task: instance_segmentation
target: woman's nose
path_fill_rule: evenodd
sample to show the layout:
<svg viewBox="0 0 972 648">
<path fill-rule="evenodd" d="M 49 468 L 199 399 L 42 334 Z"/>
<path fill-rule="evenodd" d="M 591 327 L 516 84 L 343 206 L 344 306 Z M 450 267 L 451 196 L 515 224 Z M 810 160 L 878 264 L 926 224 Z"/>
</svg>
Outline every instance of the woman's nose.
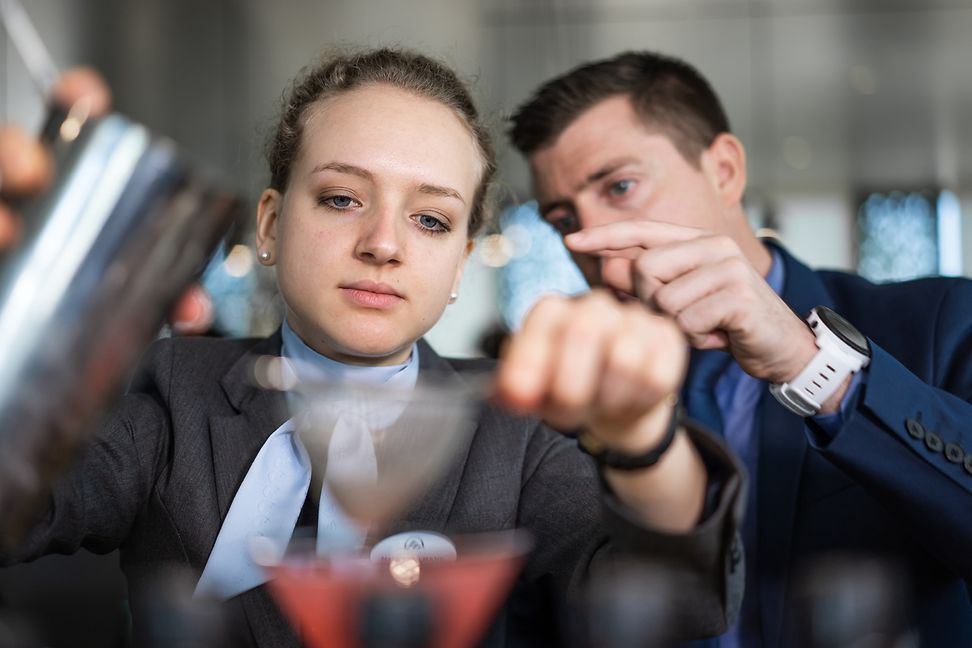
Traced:
<svg viewBox="0 0 972 648">
<path fill-rule="evenodd" d="M 398 219 L 390 210 L 379 210 L 361 221 L 361 230 L 355 252 L 357 257 L 369 263 L 377 264 L 398 263 L 402 261 L 403 248 Z"/>
</svg>

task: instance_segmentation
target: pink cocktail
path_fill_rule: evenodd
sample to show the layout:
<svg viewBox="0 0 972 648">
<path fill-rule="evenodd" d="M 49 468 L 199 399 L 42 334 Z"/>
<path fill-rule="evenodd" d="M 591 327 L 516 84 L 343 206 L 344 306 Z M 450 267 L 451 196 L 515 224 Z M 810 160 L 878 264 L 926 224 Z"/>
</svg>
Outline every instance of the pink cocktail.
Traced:
<svg viewBox="0 0 972 648">
<path fill-rule="evenodd" d="M 427 604 L 431 638 L 427 645 L 436 648 L 455 648 L 472 645 L 481 637 L 508 593 L 523 563 L 529 545 L 521 534 L 484 535 L 487 541 L 477 541 L 475 550 L 463 552 L 461 542 L 459 556 L 454 559 L 427 558 L 406 554 L 397 557 L 373 560 L 365 556 L 340 556 L 328 558 L 289 556 L 267 568 L 272 576 L 269 589 L 303 641 L 313 648 L 355 648 L 360 645 L 364 622 L 362 611 L 368 601 L 382 596 L 410 595 L 424 597 Z"/>
</svg>

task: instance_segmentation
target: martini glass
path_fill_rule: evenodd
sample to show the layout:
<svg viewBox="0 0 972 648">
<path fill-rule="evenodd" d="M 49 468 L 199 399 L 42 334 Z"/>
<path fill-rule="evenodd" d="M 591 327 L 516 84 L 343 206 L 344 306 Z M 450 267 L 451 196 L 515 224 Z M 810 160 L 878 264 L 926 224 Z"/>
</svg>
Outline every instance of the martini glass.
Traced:
<svg viewBox="0 0 972 648">
<path fill-rule="evenodd" d="M 411 387 L 343 381 L 298 381 L 283 362 L 268 365 L 279 386 L 287 389 L 295 427 L 311 468 L 310 495 L 317 500 L 320 521 L 316 533 L 296 534 L 284 553 L 256 550 L 253 557 L 270 573 L 269 589 L 303 641 L 310 646 L 345 647 L 379 645 L 458 647 L 472 645 L 482 634 L 513 583 L 530 547 L 525 533 L 510 531 L 449 538 L 437 532 L 410 530 L 385 538 L 392 529 L 408 529 L 407 515 L 427 496 L 433 497 L 451 471 L 460 470 L 476 427 L 475 413 L 491 386 L 490 376 L 436 377 L 425 374 Z"/>
<path fill-rule="evenodd" d="M 303 642 L 312 648 L 348 648 L 378 646 L 401 646 L 441 648 L 458 648 L 474 645 L 482 636 L 512 585 L 526 557 L 530 544 L 525 534 L 513 531 L 454 538 L 457 554 L 453 559 L 434 558 L 406 551 L 388 556 L 351 555 L 319 556 L 308 546 L 302 551 L 293 546 L 279 562 L 264 565 L 272 577 L 267 586 Z"/>
</svg>

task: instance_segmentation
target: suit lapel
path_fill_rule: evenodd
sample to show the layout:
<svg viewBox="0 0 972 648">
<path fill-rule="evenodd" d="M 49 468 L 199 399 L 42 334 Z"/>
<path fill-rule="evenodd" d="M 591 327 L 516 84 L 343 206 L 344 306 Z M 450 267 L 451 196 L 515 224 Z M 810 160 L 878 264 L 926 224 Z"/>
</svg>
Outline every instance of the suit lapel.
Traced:
<svg viewBox="0 0 972 648">
<path fill-rule="evenodd" d="M 276 603 L 270 593 L 267 586 L 261 586 L 242 593 L 238 598 L 257 646 L 272 646 L 276 648 L 297 648 L 302 645 L 294 626 L 287 618 Z"/>
<path fill-rule="evenodd" d="M 252 375 L 253 360 L 260 355 L 278 355 L 280 350 L 280 337 L 279 332 L 254 347 L 251 353 L 240 358 L 225 375 L 221 384 L 231 403 L 237 410 L 236 415 L 210 417 L 210 428 L 217 498 L 221 520 L 225 518 L 232 500 L 253 460 L 267 438 L 289 417 L 283 393 L 261 389 L 255 385 Z"/>
<path fill-rule="evenodd" d="M 784 408 L 768 392 L 764 392 L 760 408 L 757 511 L 757 564 L 763 645 L 780 645 L 787 583 L 789 579 L 798 497 L 807 445 L 802 418 Z M 771 244 L 781 255 L 785 267 L 783 299 L 802 320 L 814 306 L 832 304 L 832 300 L 817 275 L 782 249 Z"/>
<path fill-rule="evenodd" d="M 289 416 L 283 393 L 260 389 L 253 380 L 253 361 L 261 355 L 280 355 L 281 340 L 279 332 L 258 343 L 227 371 L 220 383 L 229 401 L 236 410 L 235 414 L 211 417 L 209 422 L 219 519 L 214 529 L 212 539 L 213 544 L 234 497 L 256 455 L 266 440 Z M 259 587 L 241 594 L 238 598 L 257 645 L 299 646 L 295 635 L 264 587 Z"/>
<path fill-rule="evenodd" d="M 762 399 L 762 414 L 760 427 L 757 508 L 757 564 L 761 617 L 764 645 L 779 645 L 789 568 L 801 473 L 806 449 L 802 419 L 787 410 L 767 393 Z"/>
</svg>

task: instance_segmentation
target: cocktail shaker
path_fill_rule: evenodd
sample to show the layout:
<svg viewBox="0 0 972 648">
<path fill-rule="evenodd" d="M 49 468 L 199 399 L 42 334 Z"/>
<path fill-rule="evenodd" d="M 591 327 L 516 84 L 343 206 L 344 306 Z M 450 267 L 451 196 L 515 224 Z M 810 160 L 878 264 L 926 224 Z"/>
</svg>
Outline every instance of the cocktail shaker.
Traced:
<svg viewBox="0 0 972 648">
<path fill-rule="evenodd" d="M 57 475 L 64 471 L 101 416 L 121 391 L 141 352 L 157 334 L 167 311 L 195 276 L 245 204 L 223 182 L 186 159 L 169 140 L 117 113 L 90 119 L 82 102 L 67 110 L 53 109 L 42 136 L 55 160 L 55 176 L 48 190 L 31 202 L 16 206 L 22 221 L 22 240 L 0 261 L 0 543 L 11 548 L 18 542 Z"/>
</svg>

